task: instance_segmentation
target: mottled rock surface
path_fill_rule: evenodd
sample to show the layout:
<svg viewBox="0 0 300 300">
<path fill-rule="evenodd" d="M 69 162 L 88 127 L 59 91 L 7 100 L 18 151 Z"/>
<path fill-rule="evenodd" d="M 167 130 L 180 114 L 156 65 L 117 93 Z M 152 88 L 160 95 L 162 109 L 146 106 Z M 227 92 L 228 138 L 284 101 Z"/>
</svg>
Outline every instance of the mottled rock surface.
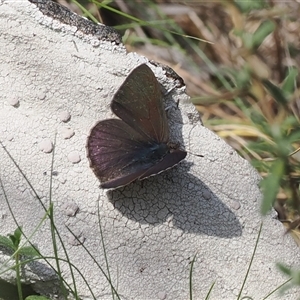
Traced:
<svg viewBox="0 0 300 300">
<path fill-rule="evenodd" d="M 193 272 L 193 299 L 204 299 L 211 285 L 215 283 L 210 299 L 236 299 L 248 267 L 262 220 L 259 211 L 260 192 L 258 185 L 260 178 L 254 169 L 220 138 L 201 125 L 197 112 L 189 102 L 182 81 L 160 67 L 149 63 L 163 87 L 172 140 L 181 142 L 189 152 L 203 154 L 203 158 L 188 153 L 187 158 L 176 167 L 158 175 L 113 191 L 101 190 L 97 179 L 90 168 L 85 149 L 86 140 L 90 130 L 97 121 L 113 116 L 109 104 L 115 92 L 133 68 L 148 60 L 135 54 L 127 54 L 116 34 L 109 29 L 103 37 L 96 29 L 88 31 L 81 28 L 87 22 L 69 21 L 65 26 L 54 14 L 42 12 L 31 2 L 23 1 L 0 1 L 0 140 L 15 160 L 33 186 L 45 206 L 49 207 L 49 181 L 52 174 L 52 201 L 54 205 L 55 223 L 72 263 L 77 266 L 89 284 L 97 299 L 111 299 L 111 290 L 106 279 L 80 244 L 81 242 L 106 271 L 104 255 L 99 228 L 98 204 L 103 235 L 112 281 L 122 299 L 187 299 L 189 295 L 189 273 L 191 260 L 197 254 Z M 293 266 L 299 260 L 299 252 L 295 243 L 289 236 L 283 236 L 284 229 L 274 214 L 265 218 L 257 252 L 243 294 L 260 300 L 286 280 L 275 267 L 277 260 Z M 13 213 L 27 236 L 32 234 L 45 214 L 43 207 L 5 151 L 0 147 L 0 176 Z M 36 282 L 36 288 L 53 295 L 59 292 L 52 271 L 42 260 L 27 270 L 27 282 Z M 45 221 L 31 239 L 44 255 L 53 255 L 49 222 Z M 0 188 L 0 234 L 6 235 L 17 228 Z M 84 300 L 92 296 L 84 282 L 75 270 L 78 291 Z M 62 268 L 65 278 L 71 283 L 69 268 L 63 263 Z M 300 292 L 295 289 L 283 299 L 296 299 Z M 3 273 L 2 277 L 12 281 L 13 274 Z M 72 131 L 72 135 L 64 135 L 66 124 Z M 278 292 L 267 299 L 279 299 Z M 51 173 L 52 153 L 54 157 L 53 172 Z M 1 262 L 8 258 L 2 252 Z M 54 153 L 50 151 L 55 142 Z"/>
</svg>

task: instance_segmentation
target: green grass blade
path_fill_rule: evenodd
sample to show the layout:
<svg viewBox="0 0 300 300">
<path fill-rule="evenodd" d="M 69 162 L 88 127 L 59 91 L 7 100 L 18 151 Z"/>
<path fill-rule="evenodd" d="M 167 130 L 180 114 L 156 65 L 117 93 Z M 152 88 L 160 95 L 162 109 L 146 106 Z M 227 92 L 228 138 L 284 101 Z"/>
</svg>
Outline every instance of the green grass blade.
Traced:
<svg viewBox="0 0 300 300">
<path fill-rule="evenodd" d="M 239 300 L 243 291 L 245 285 L 253 262 L 256 251 L 260 237 L 262 229 L 263 223 L 262 221 L 261 223 L 258 234 L 255 245 L 248 268 L 246 274 L 244 278 L 244 280 L 239 293 L 237 299 Z"/>
</svg>

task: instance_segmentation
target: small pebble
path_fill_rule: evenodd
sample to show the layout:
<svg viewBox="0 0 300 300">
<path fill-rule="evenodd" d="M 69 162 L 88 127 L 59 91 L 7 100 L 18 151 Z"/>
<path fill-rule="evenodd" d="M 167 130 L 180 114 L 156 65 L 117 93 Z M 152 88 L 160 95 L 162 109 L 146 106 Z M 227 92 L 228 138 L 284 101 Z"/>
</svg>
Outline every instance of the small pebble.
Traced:
<svg viewBox="0 0 300 300">
<path fill-rule="evenodd" d="M 167 295 L 166 293 L 161 291 L 162 292 L 158 292 L 158 298 L 161 300 L 162 300 L 166 299 Z"/>
<path fill-rule="evenodd" d="M 68 239 L 68 243 L 73 246 L 77 246 L 84 243 L 85 239 L 85 238 L 82 233 L 77 234 L 75 233 L 74 232 L 75 236 L 71 235 L 70 235 Z"/>
<path fill-rule="evenodd" d="M 39 92 L 37 96 L 38 96 L 39 100 L 44 100 L 46 98 L 46 94 L 43 92 Z"/>
<path fill-rule="evenodd" d="M 13 141 L 14 137 L 13 135 L 9 135 L 5 138 L 9 141 Z"/>
<path fill-rule="evenodd" d="M 6 218 L 8 215 L 6 211 L 4 210 L 0 210 L 0 219 L 2 219 L 2 220 Z"/>
<path fill-rule="evenodd" d="M 74 151 L 68 154 L 68 160 L 74 164 L 79 163 L 81 160 L 79 153 L 76 151 Z"/>
<path fill-rule="evenodd" d="M 68 122 L 70 120 L 71 116 L 69 112 L 67 111 L 62 111 L 59 115 L 60 120 L 63 122 Z"/>
<path fill-rule="evenodd" d="M 63 204 L 63 208 L 64 212 L 67 216 L 72 217 L 76 215 L 76 214 L 79 210 L 79 208 L 77 204 L 73 202 L 70 202 Z"/>
<path fill-rule="evenodd" d="M 19 99 L 17 97 L 13 97 L 9 99 L 8 102 L 11 106 L 18 107 L 19 105 Z"/>
<path fill-rule="evenodd" d="M 209 200 L 211 197 L 211 193 L 206 189 L 205 189 L 202 194 L 204 199 Z"/>
<path fill-rule="evenodd" d="M 64 139 L 70 139 L 75 133 L 73 129 L 69 128 L 63 128 L 61 132 Z"/>
<path fill-rule="evenodd" d="M 97 39 L 92 39 L 90 42 L 93 47 L 98 47 L 100 45 L 100 41 Z"/>
<path fill-rule="evenodd" d="M 58 179 L 60 183 L 65 184 L 67 180 L 66 179 L 66 178 L 60 176 Z"/>
<path fill-rule="evenodd" d="M 230 202 L 230 207 L 235 210 L 238 210 L 241 206 L 240 202 L 238 201 L 234 201 Z"/>
<path fill-rule="evenodd" d="M 53 149 L 53 145 L 50 139 L 47 138 L 43 140 L 39 143 L 39 149 L 45 153 L 51 153 Z"/>
<path fill-rule="evenodd" d="M 80 115 L 78 116 L 82 115 L 82 114 L 84 110 L 84 106 L 80 103 L 76 103 L 75 107 L 75 111 L 78 113 L 75 115 Z"/>
</svg>

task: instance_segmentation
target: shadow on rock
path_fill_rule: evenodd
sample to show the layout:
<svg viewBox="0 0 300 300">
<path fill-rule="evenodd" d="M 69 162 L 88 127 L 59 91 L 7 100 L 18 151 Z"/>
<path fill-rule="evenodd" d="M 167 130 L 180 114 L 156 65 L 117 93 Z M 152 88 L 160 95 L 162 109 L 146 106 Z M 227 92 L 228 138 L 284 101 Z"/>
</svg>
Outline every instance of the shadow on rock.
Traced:
<svg viewBox="0 0 300 300">
<path fill-rule="evenodd" d="M 144 224 L 148 223 L 154 225 L 164 223 L 171 227 L 176 227 L 186 232 L 229 238 L 242 235 L 242 227 L 233 211 L 218 198 L 201 180 L 190 174 L 186 173 L 178 173 L 176 168 L 189 168 L 188 163 L 184 162 L 179 166 L 153 177 L 151 177 L 141 182 L 137 181 L 127 186 L 114 190 L 108 191 L 107 196 L 113 204 L 122 214 L 128 218 Z"/>
</svg>

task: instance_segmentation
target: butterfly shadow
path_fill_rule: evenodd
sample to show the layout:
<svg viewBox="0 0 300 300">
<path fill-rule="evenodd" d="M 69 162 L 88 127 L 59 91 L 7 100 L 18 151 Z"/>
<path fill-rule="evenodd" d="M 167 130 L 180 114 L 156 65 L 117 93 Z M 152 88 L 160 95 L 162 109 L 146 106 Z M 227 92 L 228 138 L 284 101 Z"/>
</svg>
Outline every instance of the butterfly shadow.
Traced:
<svg viewBox="0 0 300 300">
<path fill-rule="evenodd" d="M 228 238 L 239 236 L 242 234 L 242 227 L 233 210 L 223 203 L 216 194 L 211 191 L 209 187 L 198 178 L 193 175 L 186 172 L 178 172 L 179 168 L 188 170 L 191 164 L 185 160 L 179 165 L 165 172 L 141 181 L 137 181 L 116 190 L 111 190 L 107 192 L 107 196 L 116 209 L 127 218 L 143 224 L 149 224 L 153 225 L 164 224 L 171 227 L 176 227 L 185 232 Z"/>
</svg>

